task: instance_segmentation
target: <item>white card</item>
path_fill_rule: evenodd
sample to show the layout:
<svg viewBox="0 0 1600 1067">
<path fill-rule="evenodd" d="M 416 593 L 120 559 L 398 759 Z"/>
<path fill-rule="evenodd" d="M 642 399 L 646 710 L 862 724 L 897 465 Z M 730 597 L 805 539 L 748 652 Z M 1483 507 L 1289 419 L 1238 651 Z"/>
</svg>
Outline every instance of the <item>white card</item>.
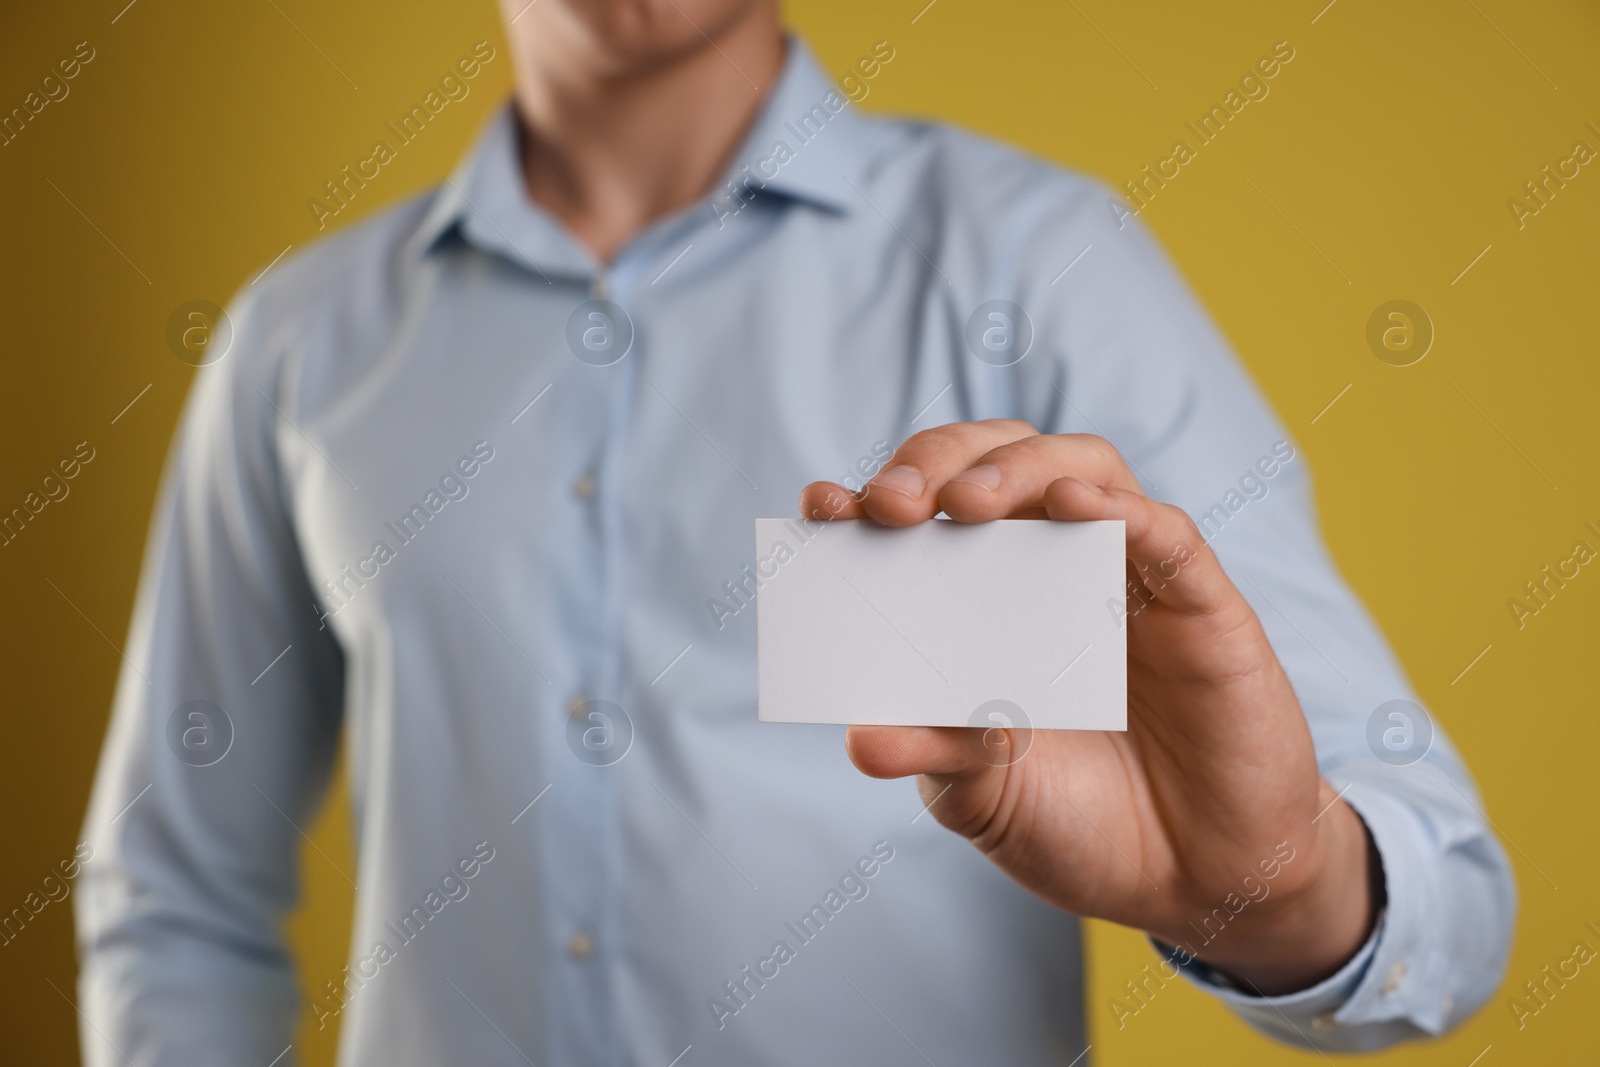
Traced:
<svg viewBox="0 0 1600 1067">
<path fill-rule="evenodd" d="M 1063 522 L 1020 519 L 969 525 L 938 519 L 907 528 L 889 528 L 865 521 L 756 520 L 759 711 L 761 721 L 949 726 L 1011 724 L 1054 729 L 1126 729 L 1125 532 L 1123 521 Z"/>
</svg>

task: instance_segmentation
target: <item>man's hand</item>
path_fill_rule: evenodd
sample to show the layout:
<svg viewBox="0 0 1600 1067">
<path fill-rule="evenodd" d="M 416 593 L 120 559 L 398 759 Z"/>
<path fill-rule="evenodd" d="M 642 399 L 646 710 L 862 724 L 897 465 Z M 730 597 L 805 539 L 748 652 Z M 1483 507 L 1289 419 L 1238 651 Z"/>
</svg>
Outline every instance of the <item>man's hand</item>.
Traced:
<svg viewBox="0 0 1600 1067">
<path fill-rule="evenodd" d="M 941 824 L 965 836 L 1019 883 L 1058 908 L 1143 929 L 1168 944 L 1191 946 L 1197 957 L 1265 996 L 1307 987 L 1337 971 L 1365 943 L 1375 920 L 1367 830 L 1319 773 L 1310 732 L 1292 687 L 1255 615 L 1185 512 L 1145 497 L 1117 451 L 1100 437 L 1039 434 L 1023 422 L 998 420 L 941 426 L 912 436 L 858 497 L 830 482 L 814 482 L 801 493 L 802 514 L 819 518 L 866 518 L 888 526 L 910 526 L 943 512 L 959 523 L 1002 519 L 1123 520 L 1127 527 L 1128 727 L 1127 732 L 1033 731 L 1028 750 L 1006 759 L 1008 732 L 926 727 L 851 726 L 846 737 L 849 756 L 862 772 L 882 779 L 918 774 L 921 795 Z"/>
</svg>

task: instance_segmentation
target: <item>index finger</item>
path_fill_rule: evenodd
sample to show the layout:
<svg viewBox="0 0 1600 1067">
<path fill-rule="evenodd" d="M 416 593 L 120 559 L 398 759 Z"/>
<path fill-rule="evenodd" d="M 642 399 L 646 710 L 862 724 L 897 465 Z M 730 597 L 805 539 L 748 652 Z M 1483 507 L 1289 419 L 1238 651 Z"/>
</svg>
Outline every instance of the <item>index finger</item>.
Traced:
<svg viewBox="0 0 1600 1067">
<path fill-rule="evenodd" d="M 941 510 L 937 497 L 941 488 L 984 454 L 1001 445 L 1037 435 L 1032 426 L 1019 420 L 998 419 L 944 425 L 920 432 L 907 439 L 860 494 L 852 494 L 830 482 L 811 483 L 801 494 L 802 515 L 815 518 L 870 518 L 889 526 L 910 526 L 932 518 Z M 832 505 L 844 503 L 838 511 Z"/>
</svg>

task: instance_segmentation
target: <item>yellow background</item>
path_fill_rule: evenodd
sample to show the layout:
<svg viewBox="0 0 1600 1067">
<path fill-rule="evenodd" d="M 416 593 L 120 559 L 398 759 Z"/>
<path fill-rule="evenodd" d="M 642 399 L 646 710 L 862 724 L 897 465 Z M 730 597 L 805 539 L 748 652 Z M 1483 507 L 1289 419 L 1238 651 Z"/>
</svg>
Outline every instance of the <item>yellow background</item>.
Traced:
<svg viewBox="0 0 1600 1067">
<path fill-rule="evenodd" d="M 1519 632 L 1507 598 L 1600 527 L 1594 316 L 1600 271 L 1600 163 L 1591 163 L 1519 232 L 1505 202 L 1581 138 L 1600 150 L 1596 9 L 1576 2 L 1280 3 L 1029 3 L 803 0 L 788 13 L 836 75 L 884 39 L 898 54 L 874 81 L 865 107 L 938 116 L 1120 184 L 1167 154 L 1174 139 L 1280 39 L 1297 57 L 1143 213 L 1215 315 L 1314 465 L 1326 536 L 1344 571 L 1375 612 L 1424 697 L 1470 760 L 1516 868 L 1523 901 L 1508 985 L 1455 1037 L 1381 1057 L 1390 1064 L 1593 1063 L 1600 1054 L 1600 971 L 1588 967 L 1519 1031 L 1506 1000 L 1522 982 L 1565 957 L 1600 911 L 1593 815 L 1600 566 L 1590 565 Z M 104 728 L 160 464 L 193 371 L 170 354 L 163 336 L 171 310 L 194 297 L 223 302 L 288 246 L 303 247 L 316 233 L 306 201 L 480 38 L 504 47 L 491 5 L 168 0 L 100 0 L 88 5 L 27 5 L 9 12 L 0 44 L 0 109 L 10 110 L 81 40 L 97 55 L 0 157 L 0 305 L 5 357 L 0 395 L 0 508 L 8 512 L 82 439 L 97 457 L 0 557 L 6 711 L 0 749 L 0 910 L 10 911 L 73 849 Z M 1173 983 L 1119 1031 L 1106 1002 L 1152 956 L 1139 934 L 1094 924 L 1088 1011 L 1099 1064 L 1317 1062 L 1257 1038 L 1202 995 Z M 70 1063 L 76 1043 L 69 907 L 53 903 L 0 954 L 0 1060 Z M 337 221 L 344 224 L 441 178 L 508 83 L 505 52 Z M 346 881 L 308 847 L 305 908 L 291 922 L 303 977 L 316 984 L 341 968 L 351 904 Z M 1380 363 L 1364 341 L 1369 313 L 1395 297 L 1420 303 L 1437 329 L 1431 353 L 1410 368 Z M 310 832 L 324 854 L 353 867 L 342 786 Z M 335 1036 L 302 1028 L 295 1052 L 308 1064 L 332 1063 Z"/>
</svg>

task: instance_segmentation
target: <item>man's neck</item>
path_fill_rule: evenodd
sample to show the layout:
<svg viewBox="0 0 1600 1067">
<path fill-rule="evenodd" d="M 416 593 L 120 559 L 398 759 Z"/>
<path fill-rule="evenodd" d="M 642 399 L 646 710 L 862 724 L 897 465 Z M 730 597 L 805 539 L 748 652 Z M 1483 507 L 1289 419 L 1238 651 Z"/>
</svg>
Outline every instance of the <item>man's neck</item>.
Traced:
<svg viewBox="0 0 1600 1067">
<path fill-rule="evenodd" d="M 706 195 L 721 174 L 782 69 L 786 47 L 774 6 L 756 5 L 749 16 L 719 32 L 710 42 L 644 70 L 618 75 L 586 68 L 551 49 L 548 54 L 525 57 L 517 72 L 515 94 L 522 135 L 521 165 L 530 198 L 552 214 L 602 262 L 607 262 L 644 227 Z"/>
</svg>

